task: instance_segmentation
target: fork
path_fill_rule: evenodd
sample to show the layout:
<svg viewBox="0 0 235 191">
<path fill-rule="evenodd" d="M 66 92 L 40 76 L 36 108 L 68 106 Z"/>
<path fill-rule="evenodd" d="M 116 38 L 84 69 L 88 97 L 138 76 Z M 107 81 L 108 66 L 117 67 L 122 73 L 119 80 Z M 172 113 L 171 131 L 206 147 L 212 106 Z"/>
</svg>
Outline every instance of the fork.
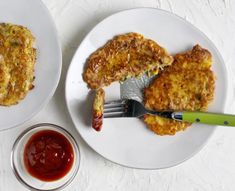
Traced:
<svg viewBox="0 0 235 191">
<path fill-rule="evenodd" d="M 146 109 L 141 103 L 135 100 L 130 99 L 127 99 L 123 100 L 118 100 L 104 103 L 104 118 L 130 117 L 141 117 L 146 114 L 155 115 L 179 121 L 183 121 L 193 123 L 211 124 L 213 125 L 234 126 L 235 126 L 235 115 L 216 113 L 202 112 L 194 111 L 196 112 L 182 111 L 155 111 Z"/>
</svg>

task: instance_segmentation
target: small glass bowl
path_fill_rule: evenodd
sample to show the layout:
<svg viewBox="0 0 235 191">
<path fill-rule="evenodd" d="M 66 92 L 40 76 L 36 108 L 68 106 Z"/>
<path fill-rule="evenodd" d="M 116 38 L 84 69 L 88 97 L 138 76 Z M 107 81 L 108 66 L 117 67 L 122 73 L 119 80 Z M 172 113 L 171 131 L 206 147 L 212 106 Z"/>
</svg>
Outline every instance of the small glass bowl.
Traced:
<svg viewBox="0 0 235 191">
<path fill-rule="evenodd" d="M 32 126 L 21 133 L 14 143 L 11 154 L 11 165 L 14 173 L 17 179 L 25 186 L 29 189 L 32 190 L 43 191 L 41 190 L 51 191 L 55 191 L 61 190 L 61 189 L 66 187 L 74 178 L 78 171 L 80 164 L 80 151 L 78 145 L 72 135 L 67 131 L 61 127 L 53 124 L 45 123 L 41 123 L 43 124 L 39 124 Z M 36 178 L 29 174 L 24 164 L 24 152 L 25 146 L 32 135 L 43 130 L 52 130 L 60 133 L 65 136 L 72 146 L 74 154 L 74 160 L 73 165 L 69 172 L 63 177 L 55 181 L 43 181 Z"/>
</svg>

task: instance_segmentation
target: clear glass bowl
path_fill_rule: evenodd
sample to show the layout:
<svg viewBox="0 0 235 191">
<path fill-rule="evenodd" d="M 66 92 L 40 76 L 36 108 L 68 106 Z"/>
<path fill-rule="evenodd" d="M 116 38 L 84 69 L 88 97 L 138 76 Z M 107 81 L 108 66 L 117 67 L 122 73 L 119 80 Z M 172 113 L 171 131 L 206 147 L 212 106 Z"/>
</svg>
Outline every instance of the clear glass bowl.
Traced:
<svg viewBox="0 0 235 191">
<path fill-rule="evenodd" d="M 67 131 L 61 127 L 53 124 L 45 123 L 41 123 L 43 124 L 38 124 L 31 127 L 22 132 L 16 140 L 13 146 L 11 156 L 11 165 L 14 173 L 17 179 L 25 186 L 29 189 L 32 190 L 39 190 L 56 191 L 60 190 L 69 184 L 74 178 L 78 171 L 80 164 L 80 151 L 78 145 L 72 135 Z M 65 136 L 70 143 L 71 143 L 74 153 L 74 160 L 73 165 L 69 172 L 63 177 L 55 181 L 51 181 L 49 182 L 40 180 L 36 178 L 29 174 L 24 164 L 24 149 L 26 144 L 31 136 L 38 132 L 43 130 L 52 130 L 60 133 Z"/>
</svg>

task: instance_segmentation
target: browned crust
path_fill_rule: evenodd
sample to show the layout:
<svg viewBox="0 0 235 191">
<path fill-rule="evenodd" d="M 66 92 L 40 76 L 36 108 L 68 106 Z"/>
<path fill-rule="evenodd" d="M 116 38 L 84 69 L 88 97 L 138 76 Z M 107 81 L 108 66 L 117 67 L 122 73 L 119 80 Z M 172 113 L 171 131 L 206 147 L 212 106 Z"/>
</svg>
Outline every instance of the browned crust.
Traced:
<svg viewBox="0 0 235 191">
<path fill-rule="evenodd" d="M 36 51 L 33 46 L 35 40 L 32 34 L 27 28 L 22 26 L 3 23 L 0 23 L 0 55 L 3 60 L 4 68 L 5 66 L 4 75 L 8 78 L 8 82 L 5 85 L 4 89 L 0 93 L 0 105 L 8 106 L 16 104 L 21 100 L 25 98 L 29 90 L 33 89 L 34 71 L 34 67 L 36 60 Z M 6 83 L 6 77 L 5 79 L 0 79 Z"/>
<path fill-rule="evenodd" d="M 197 44 L 190 50 L 183 53 L 176 54 L 174 57 L 174 65 L 176 66 L 170 67 L 169 68 L 169 69 L 174 70 L 180 70 L 185 69 L 194 70 L 208 69 L 211 67 L 212 61 L 212 56 L 210 52 L 206 49 L 204 49 L 199 45 Z"/>
<path fill-rule="evenodd" d="M 211 67 L 212 57 L 209 51 L 200 47 L 199 45 L 195 45 L 193 49 L 184 53 L 177 54 L 174 58 L 173 64 L 160 73 L 158 77 L 153 81 L 149 87 L 144 90 L 145 106 L 150 109 L 155 110 L 168 110 L 185 111 L 183 110 L 192 111 L 198 110 L 196 111 L 206 110 L 209 104 L 213 99 L 215 87 L 215 77 L 213 73 L 210 68 Z M 160 135 L 174 135 L 178 131 L 186 129 L 190 124 L 176 121 L 168 119 L 164 119 L 160 117 L 146 115 L 144 119 L 148 127 L 156 133 Z"/>
<path fill-rule="evenodd" d="M 96 92 L 95 98 L 93 104 L 93 113 L 92 126 L 96 131 L 100 131 L 102 127 L 103 121 L 103 115 L 104 103 L 105 93 L 103 89 L 98 89 Z"/>
<path fill-rule="evenodd" d="M 161 68 L 172 63 L 173 59 L 166 51 L 166 50 L 153 41 L 145 38 L 141 35 L 137 33 L 128 33 L 121 35 L 116 36 L 111 40 L 110 40 L 102 47 L 97 50 L 88 58 L 87 62 L 87 66 L 83 74 L 83 79 L 88 85 L 91 89 L 95 89 L 110 85 L 113 81 L 122 81 L 130 77 L 136 77 L 147 71 L 151 71 L 157 74 L 160 67 Z"/>
<path fill-rule="evenodd" d="M 149 87 L 144 90 L 145 102 L 145 106 L 154 110 L 181 110 L 181 111 L 185 110 L 189 111 L 200 110 L 205 110 L 210 102 L 213 100 L 213 94 L 215 86 L 214 73 L 209 69 L 205 69 L 203 70 L 199 70 L 195 71 L 191 70 L 181 70 L 180 72 L 172 70 L 172 71 L 168 70 L 168 71 L 162 73 Z"/>
<path fill-rule="evenodd" d="M 184 130 L 189 126 L 190 126 L 190 123 L 185 122 L 181 122 L 173 120 L 171 120 L 164 118 L 156 116 L 149 115 L 145 115 L 144 117 L 144 121 L 147 125 L 149 129 L 153 131 L 155 133 L 159 135 L 175 135 L 176 132 Z"/>
</svg>

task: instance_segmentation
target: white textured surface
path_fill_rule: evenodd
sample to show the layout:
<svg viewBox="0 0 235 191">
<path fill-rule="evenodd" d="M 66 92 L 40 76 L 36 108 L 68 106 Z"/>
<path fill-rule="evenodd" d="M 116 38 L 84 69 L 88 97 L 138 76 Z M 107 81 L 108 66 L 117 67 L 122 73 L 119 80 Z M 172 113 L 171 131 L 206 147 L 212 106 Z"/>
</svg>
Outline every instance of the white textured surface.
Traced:
<svg viewBox="0 0 235 191">
<path fill-rule="evenodd" d="M 235 113 L 235 103 L 234 98 L 235 82 L 233 77 L 235 73 L 235 1 L 229 0 L 146 0 L 82 0 L 43 0 L 50 11 L 55 20 L 62 46 L 63 52 L 63 70 L 61 80 L 58 88 L 53 98 L 47 106 L 36 116 L 28 122 L 14 129 L 6 131 L 0 133 L 0 191 L 5 191 L 26 190 L 16 179 L 13 174 L 10 167 L 10 153 L 13 142 L 19 133 L 28 126 L 40 122 L 49 122 L 58 124 L 65 127 L 72 132 L 79 142 L 82 153 L 82 164 L 79 172 L 76 178 L 73 182 L 66 190 L 79 191 L 121 191 L 125 190 L 144 191 L 152 190 L 169 191 L 177 190 L 194 191 L 235 191 L 235 129 L 227 127 L 220 127 L 216 132 L 207 145 L 194 157 L 180 165 L 169 169 L 154 171 L 135 170 L 122 167 L 112 163 L 104 159 L 92 151 L 81 139 L 75 130 L 67 111 L 64 99 L 64 83 L 66 72 L 73 54 L 81 41 L 89 30 L 102 19 L 111 14 L 123 9 L 138 7 L 158 7 L 173 12 L 189 21 L 204 32 L 215 44 L 223 56 L 228 68 L 230 76 L 230 98 L 228 102 L 227 112 Z"/>
</svg>

